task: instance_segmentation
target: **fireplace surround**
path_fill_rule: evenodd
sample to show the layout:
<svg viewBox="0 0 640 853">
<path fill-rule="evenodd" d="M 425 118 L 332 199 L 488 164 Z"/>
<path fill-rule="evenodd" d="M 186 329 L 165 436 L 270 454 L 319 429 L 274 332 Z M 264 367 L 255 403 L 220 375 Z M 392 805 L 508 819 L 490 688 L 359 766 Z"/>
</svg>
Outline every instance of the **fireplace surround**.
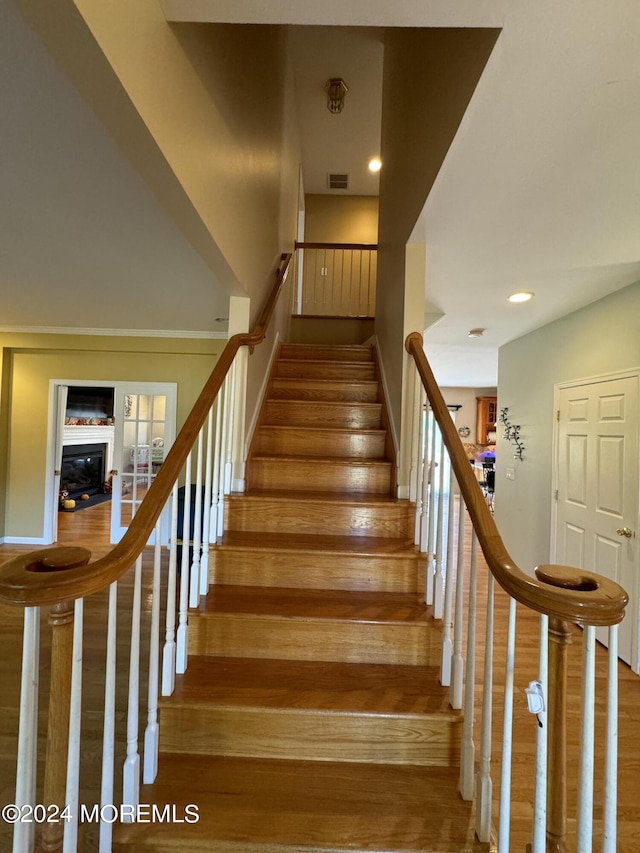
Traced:
<svg viewBox="0 0 640 853">
<path fill-rule="evenodd" d="M 104 492 L 104 488 L 107 460 L 107 443 L 88 443 L 80 445 L 69 445 L 63 447 L 60 481 L 60 492 L 68 492 L 68 497 L 74 499 L 85 493 L 90 496 Z"/>
</svg>

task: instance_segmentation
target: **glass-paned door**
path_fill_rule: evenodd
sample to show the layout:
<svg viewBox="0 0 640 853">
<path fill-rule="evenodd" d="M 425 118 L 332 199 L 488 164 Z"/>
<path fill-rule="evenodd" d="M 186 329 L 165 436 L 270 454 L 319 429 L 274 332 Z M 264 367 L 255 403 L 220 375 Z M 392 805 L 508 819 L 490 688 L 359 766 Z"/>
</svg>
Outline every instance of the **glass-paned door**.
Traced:
<svg viewBox="0 0 640 853">
<path fill-rule="evenodd" d="M 111 472 L 112 496 L 111 541 L 115 543 L 121 539 L 139 507 L 162 464 L 175 437 L 176 403 L 176 384 L 144 383 L 129 384 L 124 382 L 116 387 L 115 404 L 115 434 L 114 467 Z M 163 530 L 163 541 L 167 537 Z"/>
</svg>

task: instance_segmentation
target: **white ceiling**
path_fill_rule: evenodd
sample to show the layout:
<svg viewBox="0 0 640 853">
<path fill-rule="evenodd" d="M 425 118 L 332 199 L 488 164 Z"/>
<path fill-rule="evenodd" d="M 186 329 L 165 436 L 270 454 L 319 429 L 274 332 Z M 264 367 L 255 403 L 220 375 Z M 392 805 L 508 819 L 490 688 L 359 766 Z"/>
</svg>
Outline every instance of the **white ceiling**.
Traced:
<svg viewBox="0 0 640 853">
<path fill-rule="evenodd" d="M 306 193 L 327 193 L 327 173 L 349 174 L 348 191 L 336 191 L 332 194 L 379 195 L 379 175 L 370 172 L 367 166 L 370 159 L 380 155 L 380 140 L 382 107 L 383 33 L 382 29 L 353 27 L 345 28 L 307 26 L 292 28 L 291 39 L 296 95 L 301 142 L 304 189 Z M 343 112 L 332 115 L 327 107 L 326 82 L 333 77 L 343 78 L 348 87 Z"/>
<path fill-rule="evenodd" d="M 306 25 L 292 33 L 296 83 L 303 121 L 302 138 L 306 191 L 321 191 L 328 171 L 351 171 L 357 193 L 376 192 L 362 167 L 379 143 L 379 108 L 375 105 L 381 79 L 379 26 L 501 26 L 502 32 L 415 229 L 414 239 L 426 244 L 427 268 L 426 294 L 430 312 L 441 317 L 426 334 L 426 346 L 441 384 L 486 387 L 495 384 L 498 346 L 640 278 L 640 171 L 636 163 L 640 142 L 640 6 L 636 0 L 537 0 L 395 0 L 182 0 L 160 0 L 168 19 Z M 0 12 L 0 47 L 3 67 L 16 85 L 0 88 L 3 123 L 0 193 L 12 202 L 2 207 L 0 288 L 11 297 L 0 306 L 0 324 L 56 325 L 60 317 L 40 317 L 39 286 L 59 292 L 61 305 L 77 305 L 76 293 L 90 285 L 91 298 L 103 301 L 106 325 L 122 321 L 122 304 L 133 307 L 131 328 L 215 328 L 211 319 L 225 312 L 226 294 L 211 285 L 211 272 L 183 237 L 9 3 Z M 154 297 L 177 280 L 188 281 L 202 310 L 171 316 L 189 301 L 154 306 Z M 330 116 L 321 89 L 329 76 L 343 76 L 350 88 L 343 115 Z M 537 293 L 532 303 L 515 307 L 504 300 L 507 294 L 520 286 Z M 487 329 L 483 337 L 470 341 L 465 335 L 473 326 Z M 347 26 L 336 38 L 326 27 Z M 96 326 L 83 315 L 77 324 Z M 317 105 L 307 93 L 318 92 Z"/>
</svg>

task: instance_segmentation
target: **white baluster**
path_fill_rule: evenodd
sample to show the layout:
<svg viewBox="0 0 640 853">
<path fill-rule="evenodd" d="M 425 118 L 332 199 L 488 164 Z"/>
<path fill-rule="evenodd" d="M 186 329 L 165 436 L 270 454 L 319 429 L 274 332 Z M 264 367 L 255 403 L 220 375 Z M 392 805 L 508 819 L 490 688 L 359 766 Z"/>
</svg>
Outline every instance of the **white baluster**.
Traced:
<svg viewBox="0 0 640 853">
<path fill-rule="evenodd" d="M 548 700 L 548 632 L 549 619 L 547 615 L 541 614 L 540 621 L 539 678 L 545 699 L 545 710 L 538 714 L 539 725 L 537 729 L 536 748 L 535 779 L 532 848 L 532 853 L 546 853 L 547 751 L 547 717 L 546 704 Z"/>
<path fill-rule="evenodd" d="M 163 696 L 172 695 L 175 684 L 176 660 L 176 597 L 177 575 L 177 539 L 178 517 L 178 482 L 176 481 L 173 487 L 171 501 L 170 544 L 169 553 L 169 564 L 167 584 L 167 600 L 165 622 L 165 641 L 163 649 L 162 672 L 162 684 L 161 691 Z"/>
<path fill-rule="evenodd" d="M 213 409 L 210 409 L 207 421 L 205 473 L 204 504 L 202 526 L 202 548 L 200 578 L 200 595 L 207 596 L 209 586 L 209 556 L 212 491 L 213 437 Z"/>
<path fill-rule="evenodd" d="M 577 828 L 577 849 L 582 853 L 591 853 L 593 836 L 593 783 L 594 761 L 595 673 L 595 627 L 587 625 L 584 629 L 583 644 L 582 716 L 580 749 L 580 767 L 578 787 Z"/>
<path fill-rule="evenodd" d="M 193 608 L 198 607 L 200 595 L 200 561 L 202 518 L 202 488 L 203 466 L 203 430 L 201 429 L 198 435 L 196 457 L 196 483 L 194 507 L 192 515 L 193 519 L 193 536 L 191 549 L 192 557 L 190 571 L 189 606 Z"/>
<path fill-rule="evenodd" d="M 123 803 L 136 807 L 139 803 L 140 773 L 140 758 L 138 750 L 139 692 L 141 589 L 142 556 L 138 556 L 135 567 L 133 601 L 132 606 L 132 618 L 128 696 L 127 727 L 127 753 L 123 771 Z M 126 817 L 126 822 L 130 822 L 130 818 Z"/>
<path fill-rule="evenodd" d="M 114 804 L 115 727 L 116 659 L 117 637 L 117 600 L 118 585 L 116 580 L 109 589 L 105 673 L 105 697 L 103 735 L 101 790 L 100 802 L 101 807 Z M 99 848 L 100 853 L 110 853 L 112 845 L 113 824 L 109 821 L 100 821 Z"/>
<path fill-rule="evenodd" d="M 454 534 L 454 476 L 453 471 L 450 467 L 449 488 L 447 503 L 447 512 L 448 530 L 445 575 L 442 652 L 440 681 L 442 685 L 448 687 L 451 683 L 451 665 L 453 644 L 452 639 L 452 616 L 454 581 L 455 577 L 453 554 Z"/>
<path fill-rule="evenodd" d="M 218 495 L 219 501 L 218 505 L 217 524 L 217 539 L 222 538 L 224 526 L 225 482 L 225 465 L 227 441 L 228 416 L 229 398 L 229 390 L 230 380 L 228 374 L 220 393 L 221 396 L 220 401 L 222 408 L 222 426 L 220 444 L 220 450 Z"/>
<path fill-rule="evenodd" d="M 476 602 L 477 580 L 477 548 L 478 544 L 476 533 L 472 529 L 471 536 L 468 619 L 467 628 L 466 671 L 464 682 L 464 719 L 461 752 L 459 789 L 463 800 L 472 801 L 474 794 L 475 754 L 475 745 L 473 740 L 474 722 L 475 681 L 476 633 L 477 606 Z"/>
<path fill-rule="evenodd" d="M 477 777 L 476 790 L 477 799 L 476 804 L 476 833 L 479 840 L 485 843 L 489 842 L 491 834 L 492 796 L 492 781 L 490 773 L 491 753 L 492 695 L 493 669 L 493 634 L 494 612 L 494 581 L 493 576 L 489 571 L 488 580 L 486 631 L 485 640 L 485 661 L 483 687 L 481 752 L 480 757 L 480 769 Z"/>
<path fill-rule="evenodd" d="M 160 608 L 161 582 L 161 562 L 162 550 L 160 538 L 161 528 L 159 519 L 156 525 L 153 574 L 149 650 L 148 697 L 148 712 L 144 743 L 143 780 L 145 784 L 153 783 L 157 774 L 159 743 L 158 704 L 159 684 Z"/>
<path fill-rule="evenodd" d="M 618 734 L 618 624 L 609 627 L 608 654 L 607 710 L 606 729 L 603 824 L 603 836 L 602 853 L 615 853 L 617 840 L 617 792 Z"/>
<path fill-rule="evenodd" d="M 189 549 L 191 506 L 191 478 L 192 454 L 188 453 L 185 469 L 184 504 L 182 531 L 182 546 L 180 580 L 179 615 L 176 643 L 176 672 L 182 674 L 186 672 L 188 661 L 188 613 Z"/>
<path fill-rule="evenodd" d="M 82 717 L 82 677 L 83 655 L 83 599 L 76 599 L 74 607 L 74 614 L 71 685 L 66 790 L 65 805 L 69 807 L 71 818 L 64 825 L 63 853 L 76 853 L 78 845 L 79 797 L 80 756 Z"/>
<path fill-rule="evenodd" d="M 421 537 L 421 525 L 422 521 L 424 484 L 428 479 L 427 446 L 426 424 L 423 414 L 424 391 L 420 383 L 418 391 L 417 418 L 418 416 L 417 430 L 418 435 L 417 442 L 418 451 L 417 456 L 416 485 L 415 529 L 414 532 L 414 543 L 420 546 L 420 552 L 424 550 L 422 546 Z"/>
<path fill-rule="evenodd" d="M 409 502 L 417 502 L 417 494 L 419 447 L 420 421 L 420 408 L 418 403 L 419 397 L 419 376 L 416 370 L 414 370 L 411 405 L 411 443 L 409 487 Z"/>
<path fill-rule="evenodd" d="M 429 542 L 429 515 L 431 511 L 432 496 L 433 492 L 431 482 L 434 478 L 434 471 L 431 458 L 429 460 L 428 441 L 429 433 L 434 431 L 436 425 L 431 411 L 427 406 L 426 391 L 421 397 L 421 420 L 424 425 L 423 454 L 424 462 L 423 466 L 422 489 L 420 521 L 420 551 L 428 553 L 428 562 L 431 556 Z M 427 587 L 432 585 L 427 581 Z M 425 597 L 431 594 L 426 592 Z M 436 571 L 434 565 L 432 571 Z M 431 603 L 427 599 L 427 604 Z"/>
<path fill-rule="evenodd" d="M 509 602 L 506 661 L 505 670 L 503 731 L 501 763 L 501 780 L 498 835 L 498 849 L 503 853 L 508 853 L 509 846 L 511 800 L 512 739 L 513 721 L 513 700 L 515 656 L 516 606 L 516 600 L 510 597 Z"/>
<path fill-rule="evenodd" d="M 445 570 L 444 562 L 446 553 L 444 530 L 444 523 L 445 507 L 444 503 L 445 487 L 445 472 L 444 468 L 445 454 L 445 446 L 440 435 L 439 448 L 438 504 L 437 513 L 437 531 L 434 584 L 434 591 L 433 614 L 435 619 L 442 619 L 443 611 L 444 576 Z"/>
<path fill-rule="evenodd" d="M 462 654 L 463 632 L 464 588 L 464 541 L 465 519 L 465 504 L 461 493 L 459 499 L 458 533 L 457 548 L 456 582 L 454 628 L 453 648 L 451 665 L 452 671 L 450 697 L 450 703 L 452 708 L 457 710 L 462 708 L 463 694 L 464 663 Z"/>
<path fill-rule="evenodd" d="M 222 391 L 220 391 L 217 398 L 216 409 L 216 420 L 214 446 L 213 454 L 214 458 L 214 464 L 212 480 L 212 505 L 211 510 L 209 539 L 211 543 L 216 543 L 218 539 L 218 518 L 220 513 L 224 511 L 224 504 L 220 502 L 220 452 L 222 436 L 222 402 L 223 398 Z"/>
<path fill-rule="evenodd" d="M 36 804 L 37 733 L 38 715 L 40 627 L 40 607 L 26 607 L 24 613 L 23 643 L 18 744 L 15 805 L 19 807 Z M 35 824 L 19 821 L 14 826 L 12 853 L 24 853 L 33 849 Z"/>
<path fill-rule="evenodd" d="M 236 371 L 236 363 L 235 359 L 230 370 L 230 378 L 228 396 L 225 406 L 225 410 L 227 414 L 226 451 L 225 457 L 224 482 L 224 495 L 230 494 L 231 490 L 233 466 L 233 436 L 235 420 Z"/>
<path fill-rule="evenodd" d="M 423 538 L 426 543 L 428 573 L 426 594 L 425 598 L 427 605 L 432 605 L 434 600 L 435 574 L 437 570 L 435 547 L 435 525 L 437 505 L 435 498 L 437 492 L 436 488 L 438 471 L 436 460 L 437 442 L 439 431 L 431 410 L 427 414 L 429 426 L 428 434 L 429 438 L 429 446 L 428 461 L 426 465 L 427 477 L 427 487 L 425 491 L 427 504 L 426 510 L 427 514 L 426 522 L 423 526 Z"/>
</svg>

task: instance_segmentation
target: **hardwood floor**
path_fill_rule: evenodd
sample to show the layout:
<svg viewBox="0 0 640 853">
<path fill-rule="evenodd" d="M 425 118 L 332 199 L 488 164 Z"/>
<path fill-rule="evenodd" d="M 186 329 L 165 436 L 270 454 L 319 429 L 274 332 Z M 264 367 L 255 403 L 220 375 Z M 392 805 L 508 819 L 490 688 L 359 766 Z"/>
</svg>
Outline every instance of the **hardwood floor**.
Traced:
<svg viewBox="0 0 640 853">
<path fill-rule="evenodd" d="M 235 807 L 245 816 L 249 830 L 245 841 L 230 840 L 229 850 L 253 853 L 265 848 L 246 839 L 272 815 L 276 798 L 300 798 L 300 808 L 319 816 L 317 839 L 320 845 L 328 826 L 326 816 L 340 799 L 346 803 L 354 786 L 354 765 L 346 765 L 338 778 L 320 762 L 314 768 L 315 786 L 302 792 L 300 779 L 310 777 L 302 759 L 289 763 L 266 757 L 248 780 L 243 756 L 219 758 L 184 757 L 183 773 L 194 781 L 194 800 L 202 806 L 207 772 L 218 775 L 217 797 L 226 802 L 235 797 Z M 532 784 L 536 719 L 527 713 L 524 688 L 537 674 L 537 617 L 518 604 L 513 750 L 511 850 L 523 851 L 529 839 L 532 808 Z M 368 826 L 370 833 L 392 816 L 385 811 L 385 801 L 397 787 L 406 801 L 403 831 L 404 849 L 421 850 L 417 826 L 426 809 L 439 827 L 455 824 L 456 802 L 424 801 L 420 774 L 408 786 L 389 770 L 373 765 L 365 770 L 371 776 L 366 792 L 359 791 L 351 818 L 345 809 L 341 820 L 344 834 L 358 833 Z M 620 662 L 619 775 L 618 853 L 636 853 L 640 848 L 640 749 L 637 734 L 640 729 L 640 679 Z M 105 619 L 104 596 L 97 596 L 86 604 L 84 706 L 81 803 L 98 802 Z M 0 675 L 3 683 L 0 701 L 0 806 L 13 800 L 22 626 L 22 611 L 0 605 Z M 302 707 L 321 698 L 332 712 L 347 713 L 352 703 L 374 701 L 366 683 L 355 683 L 349 662 L 326 663 L 326 670 L 306 670 L 304 662 L 291 660 L 288 682 L 298 683 L 297 700 Z M 97 555 L 108 550 L 108 504 L 60 517 L 60 544 L 83 544 Z M 575 812 L 580 703 L 581 631 L 576 628 L 569 658 L 569 811 Z M 507 606 L 506 595 L 496 591 L 496 641 L 492 771 L 495 802 L 499 793 L 501 743 L 503 654 Z M 420 669 L 410 668 L 403 683 L 397 673 L 387 685 L 390 699 L 400 711 L 427 710 L 435 701 L 427 678 L 420 684 Z M 606 652 L 597 647 L 596 777 L 595 832 L 600 833 Z M 255 676 L 250 689 L 243 687 L 250 662 L 236 660 L 225 667 L 226 689 L 213 677 L 211 690 L 220 691 L 221 704 L 255 704 Z M 47 697 L 50 632 L 42 615 L 41 697 Z M 279 688 L 270 662 L 261 664 L 262 691 L 276 701 Z M 482 615 L 486 586 L 486 566 L 480 558 L 478 598 Z M 125 742 L 124 719 L 118 718 L 118 766 L 123 759 Z M 0 546 L 0 562 L 32 547 Z M 0 823 L 0 850 L 10 850 L 10 827 Z M 118 651 L 124 656 L 128 648 L 128 626 L 123 619 Z M 145 559 L 143 606 L 149 608 L 148 555 Z M 203 820 L 198 829 L 184 828 L 203 837 L 203 851 L 211 825 Z M 170 803 L 173 780 L 161 771 L 160 782 Z M 131 579 L 128 575 L 120 584 L 122 601 L 131 596 Z M 95 850 L 95 834 L 88 831 L 81 849 Z M 40 712 L 40 741 L 44 740 L 46 708 L 42 700 Z M 120 698 L 126 690 L 127 666 L 123 669 L 117 690 Z M 325 689 L 330 670 L 331 683 L 341 685 L 332 693 Z M 476 667 L 476 685 L 482 685 L 481 666 Z M 447 770 L 430 768 L 434 780 Z M 155 851 L 168 849 L 158 837 Z M 596 836 L 593 849 L 600 850 L 600 839 Z M 479 639 L 483 637 L 481 616 L 478 628 Z M 275 793 L 275 780 L 285 787 Z M 479 749 L 480 733 L 476 728 L 476 745 Z M 569 850 L 575 849 L 575 841 L 569 838 Z"/>
</svg>

